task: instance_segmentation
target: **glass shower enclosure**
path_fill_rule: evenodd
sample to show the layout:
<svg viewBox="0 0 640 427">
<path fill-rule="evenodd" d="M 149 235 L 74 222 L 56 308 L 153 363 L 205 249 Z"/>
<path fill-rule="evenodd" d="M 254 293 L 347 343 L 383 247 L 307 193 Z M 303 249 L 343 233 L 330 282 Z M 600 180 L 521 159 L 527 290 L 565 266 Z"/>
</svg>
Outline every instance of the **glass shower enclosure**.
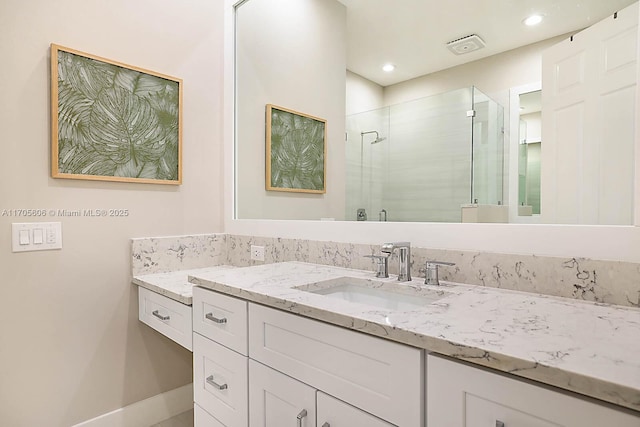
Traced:
<svg viewBox="0 0 640 427">
<path fill-rule="evenodd" d="M 452 91 L 370 111 L 347 116 L 346 167 L 346 220 L 442 222 L 461 222 L 461 206 L 470 204 L 491 205 L 504 204 L 504 108 L 475 87 Z"/>
</svg>

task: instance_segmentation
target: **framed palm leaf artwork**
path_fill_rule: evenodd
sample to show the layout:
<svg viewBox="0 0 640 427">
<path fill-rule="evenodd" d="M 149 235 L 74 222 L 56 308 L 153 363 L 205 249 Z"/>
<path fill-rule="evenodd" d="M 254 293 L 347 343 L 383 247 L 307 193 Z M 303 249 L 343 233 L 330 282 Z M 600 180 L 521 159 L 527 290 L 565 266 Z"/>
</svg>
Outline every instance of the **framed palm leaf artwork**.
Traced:
<svg viewBox="0 0 640 427">
<path fill-rule="evenodd" d="M 52 44 L 51 48 L 52 132 L 52 177 L 78 179 L 167 184 L 182 184 L 182 80 Z"/>
<path fill-rule="evenodd" d="M 326 120 L 270 104 L 266 108 L 266 190 L 311 193 L 326 193 Z"/>
</svg>

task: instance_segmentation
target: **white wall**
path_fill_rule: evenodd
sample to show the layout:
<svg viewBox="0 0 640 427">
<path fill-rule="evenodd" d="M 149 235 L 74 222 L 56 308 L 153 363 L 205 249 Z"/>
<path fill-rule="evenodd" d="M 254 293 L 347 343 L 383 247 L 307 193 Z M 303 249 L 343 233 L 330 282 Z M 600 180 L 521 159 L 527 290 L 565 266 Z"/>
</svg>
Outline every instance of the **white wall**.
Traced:
<svg viewBox="0 0 640 427">
<path fill-rule="evenodd" d="M 359 75 L 347 70 L 346 75 L 346 116 L 384 107 L 384 88 L 377 84 Z"/>
<path fill-rule="evenodd" d="M 520 115 L 520 119 L 526 123 L 526 143 L 540 142 L 542 134 L 542 112 L 536 112 L 534 113 L 524 114 Z"/>
<path fill-rule="evenodd" d="M 0 209 L 36 208 L 40 209 L 125 208 L 131 213 L 125 218 L 42 218 L 47 221 L 62 221 L 64 249 L 50 252 L 11 253 L 11 222 L 32 222 L 35 218 L 0 216 L 0 338 L 0 426 L 68 426 L 191 382 L 191 354 L 137 320 L 137 293 L 130 281 L 130 238 L 135 236 L 168 235 L 222 231 L 221 211 L 222 173 L 222 104 L 223 4 L 217 1 L 121 0 L 97 1 L 71 0 L 3 0 L 0 5 L 0 54 L 2 61 L 0 116 L 3 152 L 0 158 Z M 184 79 L 184 185 L 173 186 L 50 179 L 50 95 L 49 46 L 51 42 Z"/>
<path fill-rule="evenodd" d="M 237 70 L 238 76 L 237 96 L 238 120 L 237 126 L 238 186 L 240 196 L 237 201 L 239 218 L 292 218 L 319 219 L 323 217 L 343 218 L 345 193 L 345 160 L 344 155 L 345 133 L 346 8 L 337 1 L 317 0 L 272 0 L 268 1 L 249 1 L 238 8 Z M 265 190 L 265 104 L 273 104 L 327 120 L 326 194 L 291 193 Z"/>
</svg>

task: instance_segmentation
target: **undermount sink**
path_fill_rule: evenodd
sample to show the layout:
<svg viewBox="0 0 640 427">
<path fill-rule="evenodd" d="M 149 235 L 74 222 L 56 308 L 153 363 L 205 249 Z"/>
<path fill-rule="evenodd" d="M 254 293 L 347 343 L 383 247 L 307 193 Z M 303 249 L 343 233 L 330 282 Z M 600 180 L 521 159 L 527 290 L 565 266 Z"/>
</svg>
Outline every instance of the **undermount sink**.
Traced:
<svg viewBox="0 0 640 427">
<path fill-rule="evenodd" d="M 403 311 L 420 309 L 451 294 L 444 291 L 413 287 L 402 284 L 347 277 L 342 277 L 337 279 L 333 279 L 308 285 L 301 286 L 296 288 L 312 293 L 346 301 L 368 305 L 386 309 Z"/>
</svg>

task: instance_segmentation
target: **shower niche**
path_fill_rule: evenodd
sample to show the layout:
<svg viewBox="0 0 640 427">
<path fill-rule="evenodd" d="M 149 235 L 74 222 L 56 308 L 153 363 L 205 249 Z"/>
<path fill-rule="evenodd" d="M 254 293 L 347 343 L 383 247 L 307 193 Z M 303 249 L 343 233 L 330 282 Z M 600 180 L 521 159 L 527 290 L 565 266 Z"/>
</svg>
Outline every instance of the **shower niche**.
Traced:
<svg viewBox="0 0 640 427">
<path fill-rule="evenodd" d="M 502 216 L 507 221 L 507 211 L 504 198 L 504 108 L 473 86 L 353 115 L 346 116 L 346 209 L 345 216 L 347 220 L 441 222 L 501 222 Z"/>
</svg>

